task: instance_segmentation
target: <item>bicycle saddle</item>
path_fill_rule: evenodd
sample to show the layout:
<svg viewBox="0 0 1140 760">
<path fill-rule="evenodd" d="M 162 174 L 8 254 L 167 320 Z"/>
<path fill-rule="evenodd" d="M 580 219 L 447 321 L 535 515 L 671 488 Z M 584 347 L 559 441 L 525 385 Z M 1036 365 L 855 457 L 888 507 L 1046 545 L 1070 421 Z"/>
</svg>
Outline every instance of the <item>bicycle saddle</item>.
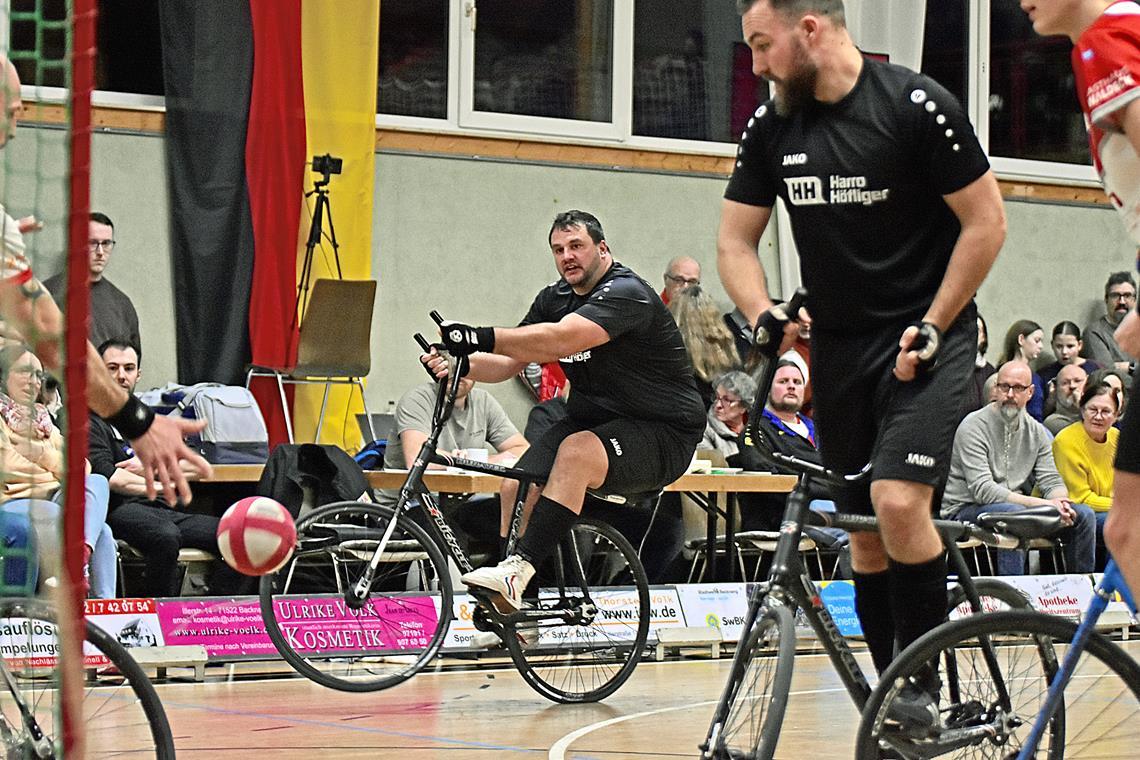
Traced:
<svg viewBox="0 0 1140 760">
<path fill-rule="evenodd" d="M 1030 507 L 1016 512 L 982 513 L 977 517 L 976 522 L 982 528 L 1023 539 L 1043 538 L 1051 535 L 1063 527 L 1061 514 L 1055 507 L 1049 506 Z"/>
</svg>

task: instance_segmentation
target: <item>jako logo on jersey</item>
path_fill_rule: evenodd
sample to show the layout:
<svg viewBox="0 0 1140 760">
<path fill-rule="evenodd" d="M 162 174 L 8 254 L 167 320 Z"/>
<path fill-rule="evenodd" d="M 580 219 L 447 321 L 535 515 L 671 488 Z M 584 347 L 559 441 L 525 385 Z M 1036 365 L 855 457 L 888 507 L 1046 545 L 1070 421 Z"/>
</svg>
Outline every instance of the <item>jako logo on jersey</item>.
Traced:
<svg viewBox="0 0 1140 760">
<path fill-rule="evenodd" d="M 570 363 L 588 361 L 591 357 L 591 351 L 587 350 L 588 351 L 579 352 L 559 359 L 560 362 L 565 362 Z"/>
<path fill-rule="evenodd" d="M 788 200 L 794 205 L 800 206 L 825 204 L 822 183 L 818 177 L 810 176 L 784 178 L 788 192 Z"/>
<path fill-rule="evenodd" d="M 783 156 L 782 166 L 801 165 L 806 164 L 807 160 L 806 153 L 798 153 L 796 154 L 787 154 Z"/>
<path fill-rule="evenodd" d="M 622 447 L 619 442 L 616 438 L 610 438 L 610 442 L 614 449 L 616 455 L 620 457 L 623 453 Z"/>
<path fill-rule="evenodd" d="M 929 455 L 915 453 L 908 453 L 905 460 L 907 464 L 927 468 L 932 468 L 935 466 L 936 462 L 934 457 Z"/>
<path fill-rule="evenodd" d="M 1085 62 L 1090 61 L 1094 59 L 1094 51 L 1091 49 L 1086 49 L 1081 52 L 1081 57 Z"/>
</svg>

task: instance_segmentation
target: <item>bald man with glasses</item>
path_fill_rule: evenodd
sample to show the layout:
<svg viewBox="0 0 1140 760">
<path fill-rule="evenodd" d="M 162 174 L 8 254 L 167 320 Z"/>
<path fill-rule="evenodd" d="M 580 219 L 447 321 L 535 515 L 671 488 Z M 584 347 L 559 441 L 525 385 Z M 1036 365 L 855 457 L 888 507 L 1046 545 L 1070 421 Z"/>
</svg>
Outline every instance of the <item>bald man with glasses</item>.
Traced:
<svg viewBox="0 0 1140 760">
<path fill-rule="evenodd" d="M 1070 573 L 1092 572 L 1095 559 L 1095 513 L 1086 505 L 1073 503 L 1055 464 L 1052 451 L 1052 438 L 1044 426 L 1028 415 L 1025 408 L 1033 392 L 1030 368 L 1024 362 L 1012 361 L 1002 365 L 997 374 L 994 401 L 964 417 L 955 434 L 949 475 L 942 502 L 942 518 L 971 522 L 984 513 L 1011 512 L 1033 507 L 1050 506 L 1058 509 L 1065 525 L 1056 535 L 1062 540 L 1066 571 Z M 1024 550 L 997 550 L 998 575 L 1024 575 L 1025 555 Z"/>
<path fill-rule="evenodd" d="M 141 347 L 138 316 L 130 298 L 105 277 L 104 273 L 116 244 L 113 221 L 106 215 L 99 212 L 91 212 L 89 222 L 88 247 L 88 283 L 90 290 L 90 318 L 89 338 L 94 345 L 98 346 L 112 339 Z M 66 279 L 62 272 L 45 281 L 44 285 L 57 303 L 65 303 Z"/>
</svg>

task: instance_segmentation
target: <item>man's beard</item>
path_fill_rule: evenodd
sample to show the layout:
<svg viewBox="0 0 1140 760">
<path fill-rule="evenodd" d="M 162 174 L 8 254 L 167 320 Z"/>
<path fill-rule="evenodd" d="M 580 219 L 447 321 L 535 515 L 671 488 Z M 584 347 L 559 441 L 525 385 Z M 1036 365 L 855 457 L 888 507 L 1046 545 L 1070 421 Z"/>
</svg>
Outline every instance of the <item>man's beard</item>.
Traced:
<svg viewBox="0 0 1140 760">
<path fill-rule="evenodd" d="M 784 118 L 802 109 L 814 100 L 815 89 L 818 78 L 818 68 L 810 61 L 802 44 L 796 41 L 791 73 L 786 79 L 778 81 L 779 90 L 774 93 L 774 100 L 777 113 Z"/>
<path fill-rule="evenodd" d="M 1003 420 L 1007 423 L 1011 423 L 1019 417 L 1022 411 L 1021 407 L 1014 404 L 1003 403 L 999 405 L 999 411 Z"/>
<path fill-rule="evenodd" d="M 1063 394 L 1059 394 L 1056 403 L 1056 409 L 1071 413 L 1077 411 L 1079 408 L 1079 398 Z"/>
<path fill-rule="evenodd" d="M 802 403 L 798 401 L 784 401 L 776 402 L 770 400 L 769 405 L 774 411 L 789 413 L 798 413 L 802 407 Z"/>
</svg>

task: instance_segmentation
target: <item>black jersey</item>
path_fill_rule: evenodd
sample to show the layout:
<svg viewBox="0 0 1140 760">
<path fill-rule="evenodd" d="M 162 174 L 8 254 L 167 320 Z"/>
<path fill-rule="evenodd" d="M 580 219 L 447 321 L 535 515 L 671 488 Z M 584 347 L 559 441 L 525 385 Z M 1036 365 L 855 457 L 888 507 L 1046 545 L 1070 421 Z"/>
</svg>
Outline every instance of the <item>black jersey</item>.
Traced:
<svg viewBox="0 0 1140 760">
<path fill-rule="evenodd" d="M 568 413 L 581 422 L 598 423 L 620 418 L 670 422 L 686 430 L 704 430 L 705 409 L 693 381 L 693 370 L 681 335 L 671 315 L 651 286 L 631 270 L 615 261 L 600 281 L 587 295 L 577 295 L 562 278 L 540 291 L 520 325 L 559 321 L 573 312 L 603 327 L 611 340 L 605 344 L 559 359 L 570 384 Z"/>
<path fill-rule="evenodd" d="M 959 221 L 941 197 L 966 187 L 985 173 L 990 166 L 959 103 L 946 89 L 928 77 L 896 65 L 866 59 L 854 89 L 837 103 L 815 102 L 786 118 L 778 115 L 771 100 L 758 108 L 743 134 L 725 198 L 745 204 L 772 207 L 778 195 L 788 208 L 815 325 L 822 330 L 854 332 L 921 317 L 932 302 L 960 232 Z"/>
</svg>

